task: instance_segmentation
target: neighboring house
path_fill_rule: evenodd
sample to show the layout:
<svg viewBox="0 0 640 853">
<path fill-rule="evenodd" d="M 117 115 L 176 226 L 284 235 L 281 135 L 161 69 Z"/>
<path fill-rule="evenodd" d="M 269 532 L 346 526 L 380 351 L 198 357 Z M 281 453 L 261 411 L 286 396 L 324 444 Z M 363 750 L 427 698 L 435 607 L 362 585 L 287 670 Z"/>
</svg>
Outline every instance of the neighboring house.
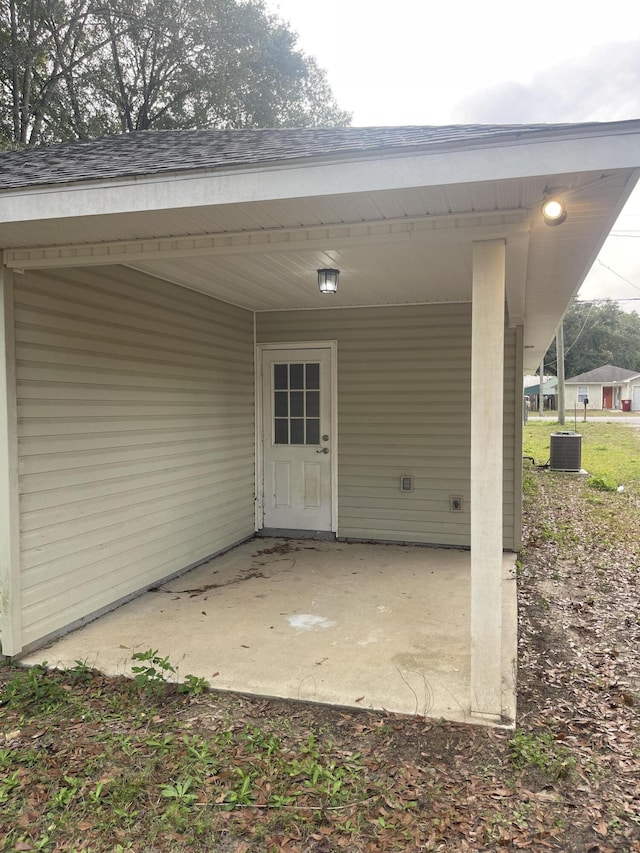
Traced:
<svg viewBox="0 0 640 853">
<path fill-rule="evenodd" d="M 557 405 L 558 381 L 556 377 L 550 377 L 543 380 L 543 390 L 544 404 L 543 408 L 555 410 Z M 531 411 L 539 411 L 539 402 L 540 386 L 538 377 L 533 377 L 537 382 L 526 383 L 524 389 L 524 396 L 529 398 Z"/>
<path fill-rule="evenodd" d="M 565 397 L 567 408 L 572 408 L 576 404 L 583 407 L 585 398 L 589 400 L 587 408 L 601 410 L 620 410 L 627 407 L 634 411 L 640 411 L 640 373 L 611 365 L 604 365 L 597 368 L 566 380 L 565 385 L 566 390 Z M 626 405 L 623 401 L 629 401 Z"/>
<path fill-rule="evenodd" d="M 3 653 L 12 656 L 263 530 L 312 530 L 343 537 L 471 548 L 471 708 L 479 718 L 500 719 L 503 549 L 516 551 L 521 543 L 522 375 L 536 370 L 560 321 L 634 186 L 640 165 L 640 121 L 605 124 L 155 132 L 137 133 L 0 155 L 0 244 L 2 248 L 0 319 L 0 567 Z M 567 219 L 549 228 L 540 208 L 561 187 Z M 318 292 L 317 269 L 341 270 L 337 294 Z"/>
</svg>

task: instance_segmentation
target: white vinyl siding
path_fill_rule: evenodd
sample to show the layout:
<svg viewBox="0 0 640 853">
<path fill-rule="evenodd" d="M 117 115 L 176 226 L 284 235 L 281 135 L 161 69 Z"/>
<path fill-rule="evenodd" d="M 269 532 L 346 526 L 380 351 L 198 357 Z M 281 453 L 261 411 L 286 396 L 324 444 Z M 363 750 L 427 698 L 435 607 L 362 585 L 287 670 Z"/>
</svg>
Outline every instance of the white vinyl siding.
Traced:
<svg viewBox="0 0 640 853">
<path fill-rule="evenodd" d="M 29 645 L 250 536 L 254 530 L 254 453 L 253 314 L 131 270 L 115 267 L 102 270 L 66 270 L 17 276 L 15 294 L 23 628 L 23 645 Z"/>
<path fill-rule="evenodd" d="M 334 339 L 338 341 L 338 515 L 340 537 L 469 546 L 470 362 L 471 305 L 444 305 L 261 313 L 257 315 L 257 342 L 286 342 Z M 513 547 L 514 511 L 514 488 L 515 330 L 507 330 L 505 388 L 505 547 Z M 402 475 L 414 476 L 414 492 L 401 493 L 399 481 Z M 463 512 L 456 513 L 449 510 L 450 495 L 463 497 Z"/>
</svg>

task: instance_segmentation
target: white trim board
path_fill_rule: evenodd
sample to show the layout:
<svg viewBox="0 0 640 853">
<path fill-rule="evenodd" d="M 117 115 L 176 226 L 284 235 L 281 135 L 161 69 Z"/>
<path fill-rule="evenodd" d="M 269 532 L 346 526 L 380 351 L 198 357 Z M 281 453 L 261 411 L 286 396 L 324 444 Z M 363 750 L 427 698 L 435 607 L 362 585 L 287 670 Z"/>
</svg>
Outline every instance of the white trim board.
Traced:
<svg viewBox="0 0 640 853">
<path fill-rule="evenodd" d="M 3 655 L 11 656 L 21 652 L 22 643 L 21 603 L 20 596 L 20 537 L 18 469 L 17 414 L 15 357 L 13 281 L 12 274 L 3 264 L 0 251 L 0 626 Z"/>
</svg>

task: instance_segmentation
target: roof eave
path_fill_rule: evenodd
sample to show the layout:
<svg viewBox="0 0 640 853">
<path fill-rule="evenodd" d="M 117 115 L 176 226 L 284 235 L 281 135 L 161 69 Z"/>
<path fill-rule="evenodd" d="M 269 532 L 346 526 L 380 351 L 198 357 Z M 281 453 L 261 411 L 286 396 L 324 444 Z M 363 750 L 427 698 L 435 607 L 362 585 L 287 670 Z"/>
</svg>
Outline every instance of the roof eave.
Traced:
<svg viewBox="0 0 640 853">
<path fill-rule="evenodd" d="M 14 222 L 73 216 L 110 214 L 294 198 L 427 186 L 463 184 L 555 174 L 636 168 L 640 163 L 639 145 L 640 122 L 633 122 L 634 133 L 621 132 L 612 137 L 604 131 L 587 136 L 566 133 L 552 138 L 522 139 L 515 144 L 489 144 L 486 140 L 476 146 L 442 150 L 426 147 L 418 152 L 388 151 L 313 160 L 281 161 L 213 169 L 203 169 L 54 185 L 43 185 L 3 191 L 2 222 Z"/>
</svg>

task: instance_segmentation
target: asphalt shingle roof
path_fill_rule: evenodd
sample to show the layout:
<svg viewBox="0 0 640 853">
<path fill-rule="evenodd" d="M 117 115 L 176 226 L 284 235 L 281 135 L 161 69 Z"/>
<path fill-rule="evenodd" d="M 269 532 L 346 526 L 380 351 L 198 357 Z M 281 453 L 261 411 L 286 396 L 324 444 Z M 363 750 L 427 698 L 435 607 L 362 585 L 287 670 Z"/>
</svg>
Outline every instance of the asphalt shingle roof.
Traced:
<svg viewBox="0 0 640 853">
<path fill-rule="evenodd" d="M 640 375 L 638 371 L 634 371 L 619 367 L 607 364 L 571 378 L 565 381 L 572 383 L 578 383 L 580 384 L 618 382 L 625 381 L 633 377 Z"/>
<path fill-rule="evenodd" d="M 8 152 L 0 155 L 0 190 L 83 181 L 143 176 L 190 170 L 238 167 L 256 164 L 342 155 L 346 156 L 387 151 L 392 152 L 430 147 L 452 148 L 470 146 L 490 140 L 494 142 L 513 142 L 522 138 L 598 127 L 598 123 L 577 124 L 407 126 L 399 127 L 207 130 L 161 131 L 143 131 L 69 142 L 54 146 Z"/>
</svg>

